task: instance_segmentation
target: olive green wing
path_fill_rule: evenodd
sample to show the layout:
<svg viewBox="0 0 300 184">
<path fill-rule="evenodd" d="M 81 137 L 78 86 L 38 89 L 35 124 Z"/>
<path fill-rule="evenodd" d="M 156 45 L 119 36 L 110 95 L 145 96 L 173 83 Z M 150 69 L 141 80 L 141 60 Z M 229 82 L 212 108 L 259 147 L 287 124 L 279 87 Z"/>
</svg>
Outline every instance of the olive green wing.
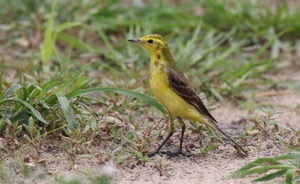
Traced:
<svg viewBox="0 0 300 184">
<path fill-rule="evenodd" d="M 212 125 L 228 139 L 237 147 L 243 152 L 247 155 L 248 154 L 246 150 L 245 150 L 217 126 L 217 122 L 204 105 L 202 101 L 197 95 L 195 90 L 187 84 L 184 80 L 180 78 L 176 71 L 171 68 L 167 68 L 168 73 L 169 85 L 173 90 L 177 94 L 187 102 L 195 107 L 201 114 L 205 116 L 211 121 Z"/>
<path fill-rule="evenodd" d="M 212 122 L 217 123 L 217 122 L 214 118 L 209 112 L 203 103 L 203 102 L 198 96 L 193 88 L 187 84 L 184 80 L 180 78 L 176 71 L 171 68 L 167 67 L 169 83 L 170 88 L 177 94 L 187 102 L 192 105 L 203 115 L 210 119 Z"/>
</svg>

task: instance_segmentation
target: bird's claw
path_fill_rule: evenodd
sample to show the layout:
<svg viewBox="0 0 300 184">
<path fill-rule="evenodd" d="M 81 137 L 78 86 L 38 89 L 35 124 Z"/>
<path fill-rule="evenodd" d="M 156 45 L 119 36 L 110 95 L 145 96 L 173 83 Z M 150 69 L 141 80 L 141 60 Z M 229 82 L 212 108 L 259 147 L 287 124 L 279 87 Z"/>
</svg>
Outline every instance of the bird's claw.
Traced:
<svg viewBox="0 0 300 184">
<path fill-rule="evenodd" d="M 188 157 L 194 156 L 194 154 L 188 153 L 181 150 L 179 150 L 175 152 L 168 151 L 164 151 L 158 152 L 157 151 L 149 153 L 149 154 L 146 155 L 149 157 L 151 157 L 155 155 L 160 153 L 171 157 L 175 157 L 181 155 Z"/>
</svg>

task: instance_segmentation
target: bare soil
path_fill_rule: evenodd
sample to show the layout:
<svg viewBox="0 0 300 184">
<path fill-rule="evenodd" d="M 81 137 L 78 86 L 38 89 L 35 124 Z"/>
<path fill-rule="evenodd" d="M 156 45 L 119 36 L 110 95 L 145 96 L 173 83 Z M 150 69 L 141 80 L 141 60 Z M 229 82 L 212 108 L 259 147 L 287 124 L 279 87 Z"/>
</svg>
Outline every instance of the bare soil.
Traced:
<svg viewBox="0 0 300 184">
<path fill-rule="evenodd" d="M 175 157 L 169 157 L 165 155 L 156 155 L 144 164 L 134 159 L 122 165 L 115 164 L 112 158 L 102 153 L 103 145 L 99 144 L 92 145 L 88 152 L 92 152 L 93 157 L 86 156 L 86 150 L 81 151 L 85 154 L 74 155 L 63 149 L 65 143 L 58 137 L 49 138 L 44 142 L 40 153 L 36 153 L 36 151 L 29 146 L 24 146 L 17 151 L 7 154 L 3 154 L 3 163 L 11 168 L 18 169 L 18 162 L 25 162 L 29 167 L 38 168 L 35 173 L 38 177 L 41 171 L 46 171 L 48 174 L 42 179 L 39 177 L 24 178 L 24 183 L 56 183 L 59 178 L 63 177 L 71 179 L 78 177 L 89 183 L 87 178 L 83 179 L 86 175 L 82 174 L 89 172 L 96 174 L 100 172 L 106 172 L 111 175 L 114 183 L 130 184 L 149 183 L 162 184 L 219 183 L 229 184 L 242 183 L 250 183 L 256 176 L 249 177 L 242 179 L 230 179 L 224 180 L 225 177 L 247 163 L 261 157 L 268 157 L 282 154 L 290 152 L 274 137 L 277 133 L 275 129 L 270 128 L 268 135 L 255 135 L 251 138 L 248 138 L 246 142 L 240 142 L 249 152 L 249 157 L 242 157 L 229 145 L 225 143 L 221 145 L 217 149 L 206 154 L 190 157 L 179 156 Z M 276 123 L 285 127 L 289 127 L 300 128 L 300 118 L 299 113 L 300 95 L 291 89 L 283 88 L 276 89 L 248 95 L 254 99 L 254 103 L 266 104 L 276 110 L 281 112 L 281 115 L 276 119 Z M 212 111 L 213 116 L 220 122 L 219 126 L 230 135 L 235 138 L 243 132 L 252 124 L 241 120 L 241 115 L 245 115 L 255 113 L 251 111 L 242 109 L 235 104 L 228 102 L 223 102 L 216 109 Z M 297 83 L 299 77 L 298 68 L 289 68 L 282 69 L 283 72 L 270 74 L 265 76 L 284 83 Z M 188 130 L 185 137 L 184 147 L 186 148 L 200 137 L 194 132 Z M 180 130 L 179 129 L 163 150 L 175 149 L 179 142 Z M 19 184 L 20 179 L 16 178 L 12 180 Z M 158 145 L 152 145 L 153 149 Z M 290 137 L 286 135 L 286 140 Z M 265 183 L 275 183 L 273 181 Z"/>
<path fill-rule="evenodd" d="M 245 144 L 244 146 L 250 153 L 248 157 L 242 159 L 229 145 L 223 145 L 214 151 L 202 156 L 189 158 L 180 156 L 181 157 L 171 158 L 164 156 L 157 156 L 144 166 L 139 166 L 132 168 L 124 168 L 120 169 L 117 175 L 117 183 L 135 184 L 144 183 L 178 184 L 207 183 L 211 184 L 218 183 L 230 184 L 239 183 L 251 183 L 255 176 L 242 179 L 235 179 L 223 180 L 226 176 L 248 163 L 260 157 L 267 157 L 279 155 L 289 152 L 277 139 L 273 137 L 277 132 L 273 132 L 269 136 L 265 137 L 254 138 Z M 282 114 L 276 119 L 276 123 L 285 127 L 292 127 L 296 129 L 300 129 L 300 117 L 299 112 L 300 94 L 290 89 L 283 89 L 270 90 L 254 94 L 255 102 L 272 106 L 272 109 L 278 111 Z M 212 111 L 213 116 L 218 118 L 220 127 L 221 127 L 232 134 L 241 133 L 241 127 L 243 123 L 240 122 L 242 113 L 245 115 L 255 113 L 240 109 L 240 108 L 233 104 L 227 102 L 221 104 L 216 110 Z M 265 76 L 286 84 L 291 83 L 297 84 L 300 80 L 299 67 L 292 68 L 288 67 L 282 69 L 280 73 L 275 73 Z M 274 181 L 264 183 L 274 183 Z M 287 136 L 283 138 L 289 138 Z"/>
</svg>

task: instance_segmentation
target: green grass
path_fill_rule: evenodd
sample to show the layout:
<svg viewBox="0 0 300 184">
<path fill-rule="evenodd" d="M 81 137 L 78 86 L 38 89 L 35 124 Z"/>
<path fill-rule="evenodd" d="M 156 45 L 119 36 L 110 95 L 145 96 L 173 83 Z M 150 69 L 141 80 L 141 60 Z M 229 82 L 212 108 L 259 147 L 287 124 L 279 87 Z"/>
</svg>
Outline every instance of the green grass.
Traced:
<svg viewBox="0 0 300 184">
<path fill-rule="evenodd" d="M 247 164 L 238 170 L 231 174 L 228 178 L 243 178 L 249 175 L 258 174 L 264 174 L 264 175 L 252 181 L 255 182 L 260 182 L 272 180 L 278 177 L 282 177 L 283 176 L 285 177 L 285 181 L 280 182 L 283 183 L 290 184 L 299 182 L 300 178 L 299 167 L 299 163 L 300 155 L 299 151 L 294 153 L 268 158 L 260 158 L 254 161 Z"/>
<path fill-rule="evenodd" d="M 13 0 L 0 3 L 0 29 L 4 36 L 1 41 L 0 71 L 2 75 L 0 83 L 0 136 L 19 146 L 23 143 L 32 145 L 36 150 L 40 150 L 40 144 L 50 135 L 62 136 L 70 153 L 76 154 L 78 149 L 87 150 L 97 136 L 112 143 L 111 148 L 105 152 L 121 165 L 130 157 L 145 163 L 149 158 L 142 156 L 149 151 L 149 146 L 161 139 L 165 125 L 149 124 L 146 115 L 139 119 L 136 117 L 148 113 L 156 121 L 164 117 L 165 109 L 152 97 L 148 83 L 148 63 L 149 57 L 145 50 L 127 43 L 126 39 L 139 37 L 149 33 L 158 33 L 165 36 L 179 65 L 185 72 L 196 89 L 205 93 L 214 100 L 235 99 L 244 99 L 243 92 L 254 92 L 260 86 L 268 87 L 278 85 L 275 81 L 267 80 L 262 76 L 271 70 L 280 70 L 282 64 L 281 58 L 293 58 L 295 53 L 299 52 L 299 44 L 294 40 L 299 36 L 300 26 L 298 19 L 300 15 L 300 8 L 293 11 L 288 10 L 286 1 L 282 1 L 275 11 L 259 1 L 223 1 L 219 0 L 207 1 L 189 1 L 183 4 L 170 3 L 166 1 L 149 2 L 135 1 L 130 6 L 119 0 L 108 1 L 100 0 L 89 1 L 21 0 Z M 122 123 L 113 115 L 117 112 L 122 118 Z M 292 63 L 292 59 L 285 62 Z"/>
</svg>

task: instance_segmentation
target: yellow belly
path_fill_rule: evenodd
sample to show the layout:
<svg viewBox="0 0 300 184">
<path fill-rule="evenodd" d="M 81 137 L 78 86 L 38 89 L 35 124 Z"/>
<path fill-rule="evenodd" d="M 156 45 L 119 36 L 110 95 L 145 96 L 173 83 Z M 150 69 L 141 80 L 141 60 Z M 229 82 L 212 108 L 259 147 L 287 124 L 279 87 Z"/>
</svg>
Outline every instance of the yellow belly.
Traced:
<svg viewBox="0 0 300 184">
<path fill-rule="evenodd" d="M 173 118 L 179 117 L 192 121 L 198 121 L 202 123 L 206 123 L 207 122 L 205 118 L 200 114 L 196 108 L 188 103 L 178 95 L 168 86 L 168 82 L 167 77 L 162 74 L 158 74 L 151 77 L 150 83 L 151 89 L 153 93 L 157 99 L 168 111 Z"/>
</svg>

